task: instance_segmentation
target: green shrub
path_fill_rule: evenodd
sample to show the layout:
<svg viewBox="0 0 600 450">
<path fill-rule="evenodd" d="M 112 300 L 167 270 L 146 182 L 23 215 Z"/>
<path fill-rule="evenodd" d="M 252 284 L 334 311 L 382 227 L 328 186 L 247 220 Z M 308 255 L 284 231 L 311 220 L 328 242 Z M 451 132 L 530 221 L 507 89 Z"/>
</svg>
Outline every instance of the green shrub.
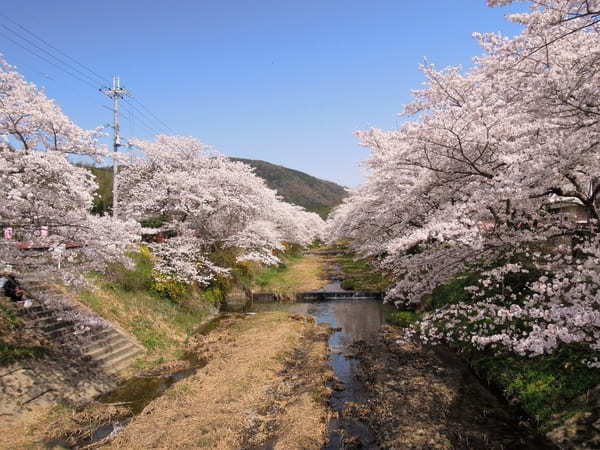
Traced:
<svg viewBox="0 0 600 450">
<path fill-rule="evenodd" d="M 479 274 L 475 272 L 467 272 L 458 275 L 445 284 L 439 286 L 431 293 L 431 307 L 435 309 L 439 308 L 447 304 L 456 304 L 462 302 L 469 302 L 471 298 L 470 294 L 463 288 L 477 284 L 479 278 Z"/>
<path fill-rule="evenodd" d="M 421 317 L 421 315 L 410 311 L 396 311 L 386 315 L 386 321 L 391 324 L 400 327 L 407 327 L 419 320 Z"/>
<path fill-rule="evenodd" d="M 129 270 L 122 263 L 113 263 L 107 268 L 106 275 L 107 280 L 116 288 L 120 288 L 126 291 L 150 291 L 153 287 L 153 265 L 150 252 L 146 246 L 140 246 L 139 252 L 130 252 L 127 256 L 134 262 L 135 266 L 133 270 Z"/>
<path fill-rule="evenodd" d="M 216 307 L 220 305 L 225 299 L 225 294 L 220 286 L 211 286 L 204 290 L 204 299 L 211 305 Z"/>
<path fill-rule="evenodd" d="M 153 228 L 158 228 L 165 224 L 168 219 L 168 217 L 163 215 L 155 217 L 154 217 L 141 222 L 142 227 Z"/>
<path fill-rule="evenodd" d="M 153 289 L 158 293 L 171 300 L 176 302 L 180 301 L 185 297 L 189 295 L 189 289 L 186 283 L 167 277 L 157 272 L 153 272 Z"/>
</svg>

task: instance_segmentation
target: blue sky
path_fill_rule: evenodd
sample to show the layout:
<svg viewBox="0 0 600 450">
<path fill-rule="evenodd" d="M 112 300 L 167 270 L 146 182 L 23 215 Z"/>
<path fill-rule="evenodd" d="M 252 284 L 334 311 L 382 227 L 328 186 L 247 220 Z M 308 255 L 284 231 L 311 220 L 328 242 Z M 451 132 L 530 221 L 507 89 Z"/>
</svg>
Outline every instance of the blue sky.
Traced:
<svg viewBox="0 0 600 450">
<path fill-rule="evenodd" d="M 511 9 L 488 9 L 484 0 L 376 1 L 333 0 L 273 1 L 113 1 L 28 1 L 4 3 L 0 20 L 0 51 L 9 63 L 17 66 L 27 79 L 45 87 L 47 95 L 55 100 L 70 118 L 86 129 L 111 122 L 110 101 L 95 89 L 103 84 L 93 74 L 87 84 L 72 78 L 53 65 L 23 49 L 22 45 L 51 60 L 49 56 L 20 38 L 34 39 L 19 24 L 107 79 L 116 73 L 135 98 L 178 134 L 194 136 L 226 155 L 260 159 L 294 168 L 350 187 L 362 181 L 360 163 L 369 153 L 358 145 L 353 131 L 373 127 L 388 129 L 398 127 L 397 112 L 411 99 L 411 89 L 420 88 L 423 78 L 417 67 L 424 57 L 440 67 L 460 64 L 467 68 L 480 50 L 471 35 L 473 31 L 501 31 L 512 36 L 519 28 L 503 18 Z M 134 103 L 146 116 L 126 105 L 121 117 L 122 136 L 151 138 L 155 132 L 165 132 L 165 127 L 140 106 Z M 38 46 L 60 55 L 37 40 Z M 73 67 L 85 71 L 71 60 L 65 60 Z"/>
</svg>

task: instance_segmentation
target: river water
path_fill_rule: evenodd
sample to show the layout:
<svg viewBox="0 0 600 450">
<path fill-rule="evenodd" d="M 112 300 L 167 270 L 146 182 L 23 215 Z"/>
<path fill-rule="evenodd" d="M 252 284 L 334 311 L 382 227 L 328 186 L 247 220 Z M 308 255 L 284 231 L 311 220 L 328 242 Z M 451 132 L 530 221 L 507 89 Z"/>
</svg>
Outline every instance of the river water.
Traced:
<svg viewBox="0 0 600 450">
<path fill-rule="evenodd" d="M 353 402 L 359 404 L 366 399 L 365 386 L 357 380 L 356 374 L 357 360 L 353 358 L 350 346 L 354 341 L 367 340 L 375 336 L 385 321 L 385 315 L 395 309 L 391 306 L 372 299 L 358 299 L 347 297 L 317 303 L 271 304 L 253 304 L 251 311 L 281 310 L 313 316 L 321 324 L 327 323 L 334 330 L 329 339 L 330 354 L 329 359 L 337 380 L 333 386 L 334 392 L 330 401 L 332 409 L 338 413 L 339 417 L 329 422 L 329 444 L 325 449 L 336 449 L 343 448 L 344 442 L 352 439 L 363 448 L 378 448 L 375 443 L 375 437 L 367 427 L 350 415 L 344 413 Z"/>
</svg>

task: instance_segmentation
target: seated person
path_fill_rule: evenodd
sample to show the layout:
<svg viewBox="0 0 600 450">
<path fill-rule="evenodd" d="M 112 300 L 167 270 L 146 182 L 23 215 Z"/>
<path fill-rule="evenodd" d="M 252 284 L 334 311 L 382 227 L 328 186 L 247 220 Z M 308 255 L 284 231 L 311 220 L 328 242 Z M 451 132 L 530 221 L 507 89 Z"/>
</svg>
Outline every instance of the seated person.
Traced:
<svg viewBox="0 0 600 450">
<path fill-rule="evenodd" d="M 14 301 L 20 301 L 24 300 L 23 298 L 24 292 L 21 288 L 19 283 L 16 279 L 14 275 L 8 275 L 5 282 L 4 281 L 3 287 L 4 295 Z"/>
</svg>

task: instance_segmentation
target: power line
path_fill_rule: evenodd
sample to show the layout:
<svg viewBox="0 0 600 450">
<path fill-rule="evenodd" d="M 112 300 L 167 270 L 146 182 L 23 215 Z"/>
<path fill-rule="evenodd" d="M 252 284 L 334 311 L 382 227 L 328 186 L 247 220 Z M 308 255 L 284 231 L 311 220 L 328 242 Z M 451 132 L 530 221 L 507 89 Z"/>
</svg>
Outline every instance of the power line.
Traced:
<svg viewBox="0 0 600 450">
<path fill-rule="evenodd" d="M 61 59 L 47 50 L 41 47 L 12 29 L 3 24 L 2 27 L 23 41 L 27 42 L 29 45 L 46 54 L 63 65 L 68 67 L 72 71 L 78 73 L 82 77 L 88 80 L 91 84 L 95 84 L 97 80 L 95 80 L 85 73 Z"/>
<path fill-rule="evenodd" d="M 107 85 L 107 78 L 101 75 L 95 70 L 84 64 L 48 42 L 30 30 L 10 18 L 1 12 L 0 16 L 4 18 L 43 44 L 43 46 L 25 37 L 16 30 L 2 24 L 3 28 L 31 46 L 49 56 L 51 59 L 26 46 L 0 31 L 0 35 L 31 54 L 45 61 L 75 79 L 97 90 L 96 79 L 76 67 L 64 59 L 60 58 L 52 52 L 57 52 L 94 76 L 103 84 Z M 136 98 L 132 97 L 133 101 L 143 109 L 124 99 L 130 108 L 135 109 L 138 113 L 138 121 L 147 129 L 152 133 L 159 134 L 156 129 L 151 123 L 155 122 L 163 128 L 171 133 L 176 134 L 174 130 L 162 120 L 149 108 Z"/>
<path fill-rule="evenodd" d="M 143 127 L 147 131 L 152 135 L 156 135 L 160 134 L 160 130 L 157 130 L 154 126 L 150 124 L 141 117 L 143 116 L 136 115 L 134 110 L 129 107 L 129 105 L 121 104 L 120 108 L 129 115 L 128 119 L 133 124 L 130 124 L 131 128 L 134 128 L 135 122 Z M 112 112 L 113 108 L 103 104 L 101 107 L 108 110 Z M 130 134 L 135 135 L 134 131 Z M 124 101 L 127 99 L 123 99 Z"/>
<path fill-rule="evenodd" d="M 139 115 L 136 117 L 133 110 L 128 107 L 130 106 L 121 105 L 124 110 L 130 114 L 133 115 L 135 121 L 144 127 L 146 130 L 155 135 L 160 134 L 156 128 L 149 124 L 140 116 Z"/>
<path fill-rule="evenodd" d="M 103 84 L 109 84 L 109 78 L 103 76 L 99 74 L 94 70 L 87 66 L 83 64 L 77 60 L 51 44 L 38 35 L 33 32 L 4 14 L 0 12 L 0 16 L 1 16 L 30 35 L 58 53 L 77 64 L 77 65 L 86 70 L 99 79 Z"/>
<path fill-rule="evenodd" d="M 176 132 L 168 125 L 151 112 L 152 111 L 145 106 L 138 100 L 134 97 L 132 97 L 133 101 L 134 101 L 139 104 L 142 108 L 149 112 L 152 116 L 168 130 L 175 134 Z"/>
<path fill-rule="evenodd" d="M 124 102 L 131 108 L 135 110 L 141 115 L 151 120 L 153 119 L 145 113 L 135 105 L 128 100 L 129 99 L 124 99 Z M 166 125 L 163 125 L 166 129 L 171 130 L 171 132 L 176 133 Z M 158 121 L 161 123 L 162 124 L 162 121 Z"/>
<path fill-rule="evenodd" d="M 61 66 L 57 64 L 53 61 L 43 56 L 31 49 L 23 45 L 17 41 L 6 35 L 0 31 L 0 36 L 1 36 L 17 45 L 29 53 L 34 55 L 43 60 L 62 71 L 77 80 L 88 85 L 97 90 L 97 86 L 94 85 L 87 80 L 83 79 Z"/>
<path fill-rule="evenodd" d="M 45 61 L 68 75 L 92 88 L 97 92 L 97 86 L 93 85 L 87 80 L 80 77 L 61 66 L 55 62 L 14 40 L 0 31 L 0 35 L 11 42 L 25 50 L 29 53 Z M 160 134 L 155 127 L 151 126 L 148 122 L 142 121 L 138 116 L 138 122 L 148 131 L 152 134 Z M 37 72 L 41 74 L 43 73 L 36 69 L 36 73 Z M 51 80 L 56 81 L 51 78 Z"/>
<path fill-rule="evenodd" d="M 69 70 L 35 51 L 25 46 L 19 42 L 13 39 L 0 31 L 0 35 L 6 39 L 12 42 L 29 53 L 39 58 L 57 68 L 68 75 L 92 88 L 96 91 L 97 87 L 88 80 L 84 79 L 73 73 Z M 155 134 L 160 134 L 155 127 L 154 127 L 147 122 L 141 120 L 138 116 L 138 119 L 143 127 L 147 129 L 150 133 Z M 142 115 L 146 116 L 143 112 L 133 105 L 128 102 L 128 106 L 129 105 L 137 110 Z M 37 69 L 36 72 L 41 73 Z M 71 66 L 67 66 L 70 68 Z"/>
</svg>

